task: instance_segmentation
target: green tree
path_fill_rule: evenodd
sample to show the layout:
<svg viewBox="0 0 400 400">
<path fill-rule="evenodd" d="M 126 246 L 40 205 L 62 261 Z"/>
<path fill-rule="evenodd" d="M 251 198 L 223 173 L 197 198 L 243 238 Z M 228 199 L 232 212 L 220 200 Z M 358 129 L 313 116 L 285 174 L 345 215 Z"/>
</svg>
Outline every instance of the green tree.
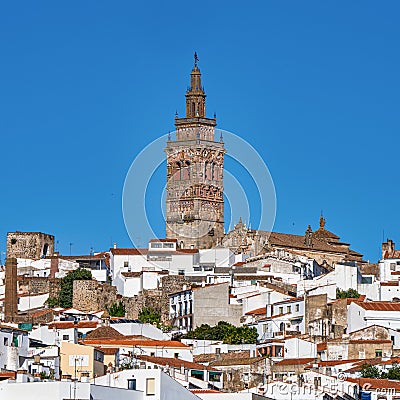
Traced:
<svg viewBox="0 0 400 400">
<path fill-rule="evenodd" d="M 400 380 L 400 366 L 396 363 L 394 363 L 390 369 L 386 372 L 382 372 L 381 374 L 381 378 L 395 380 Z"/>
<path fill-rule="evenodd" d="M 125 306 L 121 300 L 117 303 L 112 303 L 108 308 L 108 312 L 111 317 L 124 317 L 126 313 L 126 309 Z"/>
<path fill-rule="evenodd" d="M 233 325 L 224 321 L 219 321 L 217 325 L 212 327 L 207 324 L 203 324 L 187 334 L 186 337 L 187 338 L 207 340 L 220 340 L 228 344 L 240 344 L 255 343 L 257 339 L 258 334 L 256 328 L 251 328 L 247 326 L 236 327 Z"/>
<path fill-rule="evenodd" d="M 150 307 L 143 307 L 138 316 L 138 319 L 143 323 L 148 323 L 152 324 L 156 323 L 158 327 L 161 323 L 161 315 L 152 308 Z"/>
<path fill-rule="evenodd" d="M 370 378 L 377 379 L 381 378 L 381 374 L 378 367 L 372 365 L 367 363 L 366 363 L 361 366 L 360 374 L 361 373 L 361 378 Z"/>
<path fill-rule="evenodd" d="M 61 279 L 61 288 L 59 296 L 59 305 L 64 308 L 72 308 L 73 288 L 73 282 L 76 280 L 91 280 L 92 278 L 91 272 L 87 270 L 82 268 L 77 268 L 79 269 L 74 270 L 69 273 L 65 277 Z"/>
<path fill-rule="evenodd" d="M 360 296 L 360 295 L 357 291 L 357 290 L 351 288 L 347 290 L 342 290 L 338 288 L 336 290 L 336 295 L 337 299 L 352 298 L 359 298 Z"/>
<path fill-rule="evenodd" d="M 59 297 L 49 297 L 45 302 L 49 308 L 54 308 L 59 306 Z"/>
</svg>

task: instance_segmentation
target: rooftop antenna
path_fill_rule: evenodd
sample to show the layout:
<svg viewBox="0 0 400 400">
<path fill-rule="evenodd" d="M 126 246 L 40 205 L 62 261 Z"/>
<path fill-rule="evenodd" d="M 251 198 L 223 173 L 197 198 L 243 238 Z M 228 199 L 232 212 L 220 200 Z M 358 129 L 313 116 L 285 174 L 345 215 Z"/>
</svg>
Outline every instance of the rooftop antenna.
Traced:
<svg viewBox="0 0 400 400">
<path fill-rule="evenodd" d="M 72 253 L 72 247 L 73 243 L 71 241 L 69 244 L 69 253 L 70 257 Z"/>
</svg>

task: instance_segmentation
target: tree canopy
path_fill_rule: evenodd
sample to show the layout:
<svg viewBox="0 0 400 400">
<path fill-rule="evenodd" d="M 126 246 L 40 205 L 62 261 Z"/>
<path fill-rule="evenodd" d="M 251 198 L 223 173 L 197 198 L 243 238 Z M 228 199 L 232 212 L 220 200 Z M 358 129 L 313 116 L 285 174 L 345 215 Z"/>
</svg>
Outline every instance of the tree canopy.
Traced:
<svg viewBox="0 0 400 400">
<path fill-rule="evenodd" d="M 125 317 L 126 311 L 126 309 L 124 304 L 121 300 L 117 303 L 112 303 L 108 308 L 108 312 L 111 317 Z"/>
<path fill-rule="evenodd" d="M 400 380 L 400 366 L 396 363 L 393 364 L 391 368 L 386 371 L 380 371 L 380 369 L 376 366 L 369 364 L 366 363 L 361 366 L 361 377 L 365 378 L 384 379 L 396 380 Z"/>
<path fill-rule="evenodd" d="M 351 288 L 347 290 L 342 290 L 338 288 L 336 290 L 336 295 L 337 299 L 352 298 L 359 298 L 360 296 L 360 292 L 359 294 L 357 290 Z"/>
<path fill-rule="evenodd" d="M 59 306 L 65 308 L 72 308 L 73 290 L 73 280 L 91 280 L 92 278 L 91 272 L 83 268 L 79 268 L 68 273 L 65 277 L 61 279 L 61 289 L 59 295 L 56 297 L 52 297 L 47 300 L 47 305 L 51 308 Z"/>
<path fill-rule="evenodd" d="M 161 323 L 161 315 L 151 307 L 143 307 L 141 311 L 139 313 L 138 318 L 141 322 L 146 323 L 154 324 L 155 323 L 158 327 Z"/>
<path fill-rule="evenodd" d="M 203 324 L 192 331 L 187 333 L 186 338 L 202 340 L 220 340 L 228 344 L 241 344 L 256 343 L 257 336 L 258 336 L 256 328 L 245 326 L 237 327 L 227 322 L 223 321 L 219 321 L 218 324 L 212 327 L 207 324 Z"/>
</svg>

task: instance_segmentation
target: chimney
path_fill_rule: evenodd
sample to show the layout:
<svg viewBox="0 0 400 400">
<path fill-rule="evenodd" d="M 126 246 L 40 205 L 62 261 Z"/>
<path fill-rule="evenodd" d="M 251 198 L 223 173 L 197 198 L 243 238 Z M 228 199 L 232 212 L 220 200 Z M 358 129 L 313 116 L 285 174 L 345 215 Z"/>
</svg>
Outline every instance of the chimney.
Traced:
<svg viewBox="0 0 400 400">
<path fill-rule="evenodd" d="M 115 241 L 113 247 L 115 249 L 117 248 L 117 244 Z"/>
<path fill-rule="evenodd" d="M 4 314 L 5 322 L 13 322 L 15 317 L 18 313 L 17 283 L 17 258 L 7 258 L 5 268 L 5 291 Z"/>
<path fill-rule="evenodd" d="M 21 370 L 17 370 L 16 382 L 19 383 L 26 383 L 30 380 L 28 378 L 27 370 L 19 369 Z"/>
</svg>

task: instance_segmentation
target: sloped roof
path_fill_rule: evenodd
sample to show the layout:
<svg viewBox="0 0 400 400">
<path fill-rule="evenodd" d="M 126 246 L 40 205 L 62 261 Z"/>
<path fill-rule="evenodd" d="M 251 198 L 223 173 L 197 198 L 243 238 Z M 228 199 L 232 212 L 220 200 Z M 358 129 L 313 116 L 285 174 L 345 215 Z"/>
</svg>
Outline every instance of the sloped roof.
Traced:
<svg viewBox="0 0 400 400">
<path fill-rule="evenodd" d="M 352 378 L 348 377 L 347 380 L 348 381 L 353 383 L 357 383 L 361 388 L 362 389 L 366 390 L 377 389 L 386 389 L 395 390 L 396 392 L 400 391 L 400 381 L 391 380 L 385 379 L 360 378 Z"/>
<path fill-rule="evenodd" d="M 289 234 L 274 232 L 269 233 L 268 241 L 271 245 L 308 250 L 322 251 L 329 252 L 346 254 L 350 254 L 356 256 L 362 257 L 362 254 L 350 249 L 347 244 L 338 242 L 328 242 L 313 236 L 312 246 L 308 246 L 305 242 L 305 237 L 302 235 Z"/>
<path fill-rule="evenodd" d="M 287 358 L 289 359 L 284 359 L 276 363 L 275 365 L 283 366 L 284 365 L 305 365 L 315 361 L 315 358 L 299 358 L 293 359 Z"/>
<path fill-rule="evenodd" d="M 387 251 L 386 251 L 383 257 L 385 259 L 400 259 L 400 250 L 395 250 L 391 252 Z"/>
<path fill-rule="evenodd" d="M 400 311 L 400 303 L 394 303 L 386 301 L 363 302 L 352 301 L 356 304 L 365 310 L 374 311 Z"/>
<path fill-rule="evenodd" d="M 120 347 L 136 347 L 134 346 L 143 347 L 155 347 L 184 348 L 188 348 L 190 347 L 179 341 L 167 340 L 151 340 L 130 338 L 125 336 L 121 338 L 90 338 L 86 337 L 82 342 L 84 344 L 92 344 L 101 346 Z"/>
<path fill-rule="evenodd" d="M 266 307 L 263 307 L 256 309 L 246 312 L 245 316 L 246 315 L 262 315 L 266 314 Z"/>
<path fill-rule="evenodd" d="M 148 249 L 146 248 L 111 248 L 110 251 L 113 255 L 147 255 L 148 251 Z"/>
<path fill-rule="evenodd" d="M 121 338 L 125 337 L 124 335 L 119 332 L 115 329 L 109 326 L 102 326 L 88 333 L 85 338 L 85 342 L 88 339 L 100 339 L 117 338 Z"/>
<path fill-rule="evenodd" d="M 176 358 L 172 358 L 156 357 L 145 355 L 137 355 L 136 358 L 140 360 L 147 361 L 155 364 L 164 366 L 168 365 L 175 368 L 179 368 L 183 366 L 188 369 L 205 370 L 205 369 L 210 370 L 216 371 L 214 368 L 205 366 L 205 365 L 193 362 L 183 360 Z"/>
</svg>

